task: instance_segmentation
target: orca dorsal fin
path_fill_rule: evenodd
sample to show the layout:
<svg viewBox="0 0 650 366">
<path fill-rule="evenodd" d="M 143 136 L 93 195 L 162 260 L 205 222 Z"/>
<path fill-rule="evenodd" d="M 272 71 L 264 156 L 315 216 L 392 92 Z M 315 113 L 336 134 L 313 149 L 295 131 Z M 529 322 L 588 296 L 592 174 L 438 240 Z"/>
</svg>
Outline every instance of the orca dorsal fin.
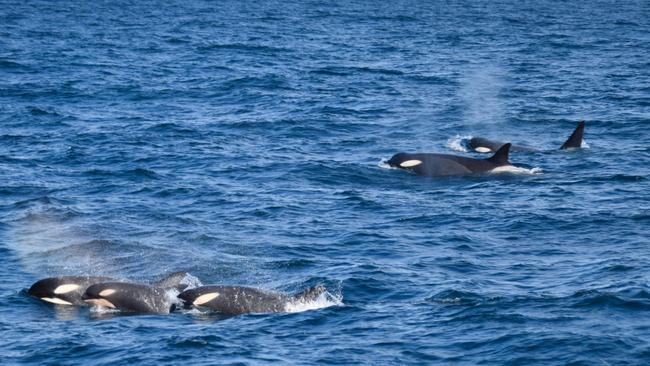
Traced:
<svg viewBox="0 0 650 366">
<path fill-rule="evenodd" d="M 561 147 L 560 149 L 580 148 L 582 144 L 585 122 L 581 121 L 571 135 Z"/>
<path fill-rule="evenodd" d="M 498 166 L 507 165 L 509 165 L 508 156 L 509 158 L 509 151 L 512 144 L 510 143 L 506 143 L 497 150 L 495 154 L 491 157 L 487 159 L 486 160 L 491 162 Z"/>
</svg>

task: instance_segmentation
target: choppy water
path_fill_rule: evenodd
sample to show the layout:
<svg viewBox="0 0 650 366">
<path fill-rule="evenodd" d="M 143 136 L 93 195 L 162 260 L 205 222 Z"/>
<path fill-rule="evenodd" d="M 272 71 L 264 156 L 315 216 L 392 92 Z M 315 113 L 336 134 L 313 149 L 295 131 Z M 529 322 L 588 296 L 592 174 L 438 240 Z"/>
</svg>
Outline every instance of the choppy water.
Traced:
<svg viewBox="0 0 650 366">
<path fill-rule="evenodd" d="M 442 2 L 323 2 L 234 1 L 136 2 L 0 1 L 0 360 L 2 364 L 262 364 L 274 362 L 293 364 L 647 364 L 650 360 L 650 246 L 650 131 L 650 7 L 648 1 L 574 3 L 548 1 Z M 295 313 L 245 315 L 228 319 L 191 313 L 128 316 L 49 306 L 25 296 L 24 289 L 39 278 L 63 274 L 104 274 L 146 282 L 175 270 L 188 270 L 206 283 L 247 285 L 288 292 L 323 283 L 336 299 Z M 385 167 L 380 163 L 398 151 L 456 153 L 462 137 L 480 135 L 548 149 L 545 153 L 511 155 L 512 162 L 535 173 L 430 180 Z M 589 150 L 553 152 L 583 118 Z"/>
</svg>

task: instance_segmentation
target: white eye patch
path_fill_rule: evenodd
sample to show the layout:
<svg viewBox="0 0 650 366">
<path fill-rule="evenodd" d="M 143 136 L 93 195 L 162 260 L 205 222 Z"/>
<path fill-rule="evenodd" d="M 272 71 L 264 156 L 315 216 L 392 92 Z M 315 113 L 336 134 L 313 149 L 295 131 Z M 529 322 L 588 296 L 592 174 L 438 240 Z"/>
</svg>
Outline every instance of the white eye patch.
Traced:
<svg viewBox="0 0 650 366">
<path fill-rule="evenodd" d="M 422 161 L 420 160 L 408 160 L 401 163 L 400 164 L 401 167 L 405 168 L 412 167 L 422 164 Z"/>
<path fill-rule="evenodd" d="M 212 292 L 214 293 L 210 293 L 202 295 L 196 298 L 193 303 L 194 305 L 199 306 L 204 304 L 216 298 L 221 295 L 217 292 Z"/>
<path fill-rule="evenodd" d="M 54 291 L 54 294 L 63 294 L 71 292 L 77 290 L 80 286 L 76 284 L 66 284 L 58 286 Z"/>
<path fill-rule="evenodd" d="M 61 305 L 73 305 L 73 304 L 67 301 L 57 298 L 51 298 L 43 297 L 45 298 L 41 298 L 41 300 L 51 303 Z"/>
<path fill-rule="evenodd" d="M 116 291 L 113 289 L 106 289 L 99 292 L 99 296 L 104 297 L 109 296 L 115 293 Z"/>
<path fill-rule="evenodd" d="M 485 147 L 478 147 L 474 150 L 477 152 L 482 153 L 487 153 L 493 151 L 489 148 Z"/>
</svg>

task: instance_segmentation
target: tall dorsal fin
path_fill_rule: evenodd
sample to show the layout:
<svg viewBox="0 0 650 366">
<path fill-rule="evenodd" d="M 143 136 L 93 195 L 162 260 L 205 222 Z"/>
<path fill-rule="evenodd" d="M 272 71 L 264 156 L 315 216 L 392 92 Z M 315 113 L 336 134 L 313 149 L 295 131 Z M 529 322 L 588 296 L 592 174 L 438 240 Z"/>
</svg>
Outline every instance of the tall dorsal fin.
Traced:
<svg viewBox="0 0 650 366">
<path fill-rule="evenodd" d="M 582 144 L 584 130 L 585 122 L 581 121 L 571 135 L 561 147 L 560 149 L 576 148 L 580 148 Z"/>
<path fill-rule="evenodd" d="M 508 157 L 509 155 L 509 151 L 512 144 L 511 143 L 507 143 L 502 146 L 499 149 L 493 156 L 487 159 L 486 160 L 491 162 L 499 166 L 505 165 L 509 165 Z"/>
</svg>

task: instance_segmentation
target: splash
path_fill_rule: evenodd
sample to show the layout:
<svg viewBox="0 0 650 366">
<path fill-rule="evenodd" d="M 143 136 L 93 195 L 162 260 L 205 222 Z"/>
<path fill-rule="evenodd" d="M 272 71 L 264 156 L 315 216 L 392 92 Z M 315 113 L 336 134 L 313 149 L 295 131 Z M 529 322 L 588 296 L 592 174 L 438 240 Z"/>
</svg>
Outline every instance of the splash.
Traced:
<svg viewBox="0 0 650 366">
<path fill-rule="evenodd" d="M 177 288 L 173 287 L 166 290 L 165 294 L 166 298 L 170 305 L 175 305 L 177 309 L 183 309 L 183 302 L 178 296 L 181 292 Z M 182 285 L 187 285 L 183 291 L 199 287 L 203 285 L 199 278 L 187 272 L 184 277 L 178 283 Z"/>
<path fill-rule="evenodd" d="M 102 315 L 103 314 L 114 314 L 119 313 L 122 311 L 119 309 L 106 307 L 100 306 L 94 305 L 96 306 L 91 306 L 89 312 L 90 310 L 91 315 L 96 314 Z"/>
<path fill-rule="evenodd" d="M 490 173 L 495 174 L 507 173 L 511 174 L 532 175 L 540 174 L 544 171 L 539 167 L 529 168 L 531 169 L 509 165 L 507 166 L 502 166 L 491 170 Z"/>
<path fill-rule="evenodd" d="M 303 301 L 294 301 L 287 303 L 285 307 L 285 311 L 289 313 L 294 313 L 307 311 L 321 309 L 333 306 L 343 306 L 343 299 L 341 294 L 333 294 L 328 291 L 326 291 L 313 300 Z"/>
<path fill-rule="evenodd" d="M 398 169 L 394 167 L 393 167 L 388 164 L 386 160 L 380 160 L 382 161 L 378 162 L 377 166 L 383 169 Z"/>
<path fill-rule="evenodd" d="M 456 137 L 451 138 L 446 142 L 445 147 L 458 152 L 468 152 L 468 149 L 466 147 L 467 141 L 468 141 L 473 137 L 469 135 L 462 136 L 458 135 L 454 136 Z"/>
<path fill-rule="evenodd" d="M 199 278 L 189 273 L 186 273 L 185 277 L 180 281 L 180 284 L 185 285 L 187 285 L 186 290 L 191 289 L 198 287 L 203 286 L 203 285 Z"/>
</svg>

